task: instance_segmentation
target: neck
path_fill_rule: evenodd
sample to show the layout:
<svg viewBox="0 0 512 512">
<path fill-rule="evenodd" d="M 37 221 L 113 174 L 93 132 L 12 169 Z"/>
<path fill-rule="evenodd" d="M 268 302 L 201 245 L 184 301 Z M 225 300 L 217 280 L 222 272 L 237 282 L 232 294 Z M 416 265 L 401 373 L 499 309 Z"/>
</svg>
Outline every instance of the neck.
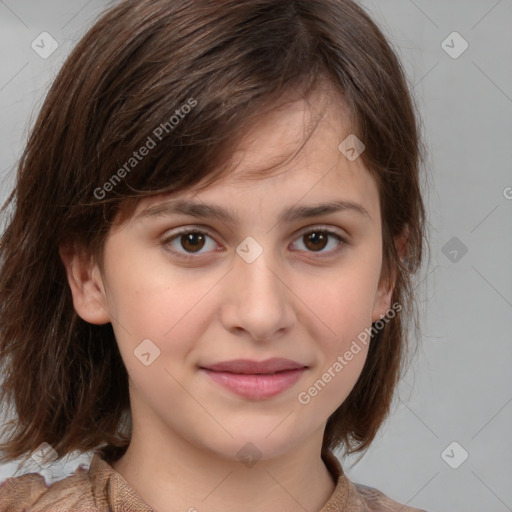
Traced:
<svg viewBox="0 0 512 512">
<path fill-rule="evenodd" d="M 320 510 L 330 498 L 335 488 L 335 483 L 321 457 L 321 445 L 323 429 L 319 429 L 314 438 L 276 457 L 244 462 L 224 457 L 210 450 L 193 445 L 182 438 L 169 438 L 169 432 L 161 436 L 157 431 L 148 432 L 149 426 L 144 429 L 134 426 L 130 445 L 123 457 L 111 464 L 121 475 L 142 499 L 159 512 L 174 512 L 210 510 L 243 510 L 247 512 L 261 512 L 273 509 L 285 512 L 295 512 L 299 510 Z"/>
</svg>

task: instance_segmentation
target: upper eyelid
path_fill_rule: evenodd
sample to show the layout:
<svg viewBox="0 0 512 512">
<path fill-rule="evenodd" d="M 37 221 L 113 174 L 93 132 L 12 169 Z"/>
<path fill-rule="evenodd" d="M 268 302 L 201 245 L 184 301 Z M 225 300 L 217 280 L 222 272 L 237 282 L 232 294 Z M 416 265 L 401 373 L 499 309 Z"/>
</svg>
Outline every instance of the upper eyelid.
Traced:
<svg viewBox="0 0 512 512">
<path fill-rule="evenodd" d="M 318 225 L 313 225 L 302 228 L 292 235 L 296 237 L 314 230 L 323 231 L 330 231 L 330 234 L 335 234 L 345 239 L 350 238 L 347 232 L 341 228 L 328 225 L 316 224 Z M 207 227 L 198 225 L 191 225 L 189 226 L 178 227 L 168 231 L 175 231 L 173 234 L 164 236 L 166 239 L 173 238 L 185 233 L 194 232 L 200 232 L 206 234 L 214 239 L 216 238 L 211 229 Z"/>
<path fill-rule="evenodd" d="M 330 237 L 338 238 L 338 245 L 348 245 L 350 238 L 347 234 L 343 233 L 343 234 L 338 231 L 341 228 L 336 228 L 331 226 L 321 225 L 311 225 L 303 228 L 296 233 L 294 235 L 293 241 L 307 233 L 317 230 L 323 232 L 327 232 Z M 218 243 L 215 235 L 213 235 L 209 229 L 205 227 L 192 225 L 190 226 L 184 226 L 180 228 L 175 228 L 177 231 L 171 234 L 164 236 L 164 243 L 167 244 L 175 240 L 184 234 L 197 232 L 209 236 L 217 245 Z M 328 254 L 336 251 L 327 251 Z M 191 257 L 195 256 L 191 253 L 189 253 Z"/>
</svg>

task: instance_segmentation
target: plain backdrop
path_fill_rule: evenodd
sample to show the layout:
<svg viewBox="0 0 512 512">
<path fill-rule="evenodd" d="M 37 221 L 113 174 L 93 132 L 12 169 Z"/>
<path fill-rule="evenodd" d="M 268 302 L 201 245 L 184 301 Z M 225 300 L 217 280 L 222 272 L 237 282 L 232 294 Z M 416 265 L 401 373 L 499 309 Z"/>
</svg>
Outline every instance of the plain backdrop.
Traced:
<svg viewBox="0 0 512 512">
<path fill-rule="evenodd" d="M 508 326 L 512 315 L 512 93 L 512 0 L 367 0 L 362 3 L 389 38 L 402 59 L 422 117 L 428 151 L 426 197 L 431 236 L 431 259 L 418 279 L 418 291 L 421 297 L 422 333 L 415 361 L 396 393 L 393 412 L 364 458 L 352 467 L 355 457 L 341 461 L 350 479 L 377 488 L 398 501 L 433 512 L 454 510 L 503 512 L 512 510 L 512 371 L 512 337 Z M 108 3 L 101 0 L 0 0 L 0 198 L 3 202 L 13 186 L 16 163 L 47 90 L 68 53 Z M 49 33 L 59 46 L 50 57 L 42 58 L 31 46 L 43 32 Z M 88 464 L 90 453 L 63 463 L 62 474 L 45 474 L 51 481 L 73 471 L 79 462 Z M 14 473 L 15 464 L 0 465 L 0 481 Z"/>
</svg>

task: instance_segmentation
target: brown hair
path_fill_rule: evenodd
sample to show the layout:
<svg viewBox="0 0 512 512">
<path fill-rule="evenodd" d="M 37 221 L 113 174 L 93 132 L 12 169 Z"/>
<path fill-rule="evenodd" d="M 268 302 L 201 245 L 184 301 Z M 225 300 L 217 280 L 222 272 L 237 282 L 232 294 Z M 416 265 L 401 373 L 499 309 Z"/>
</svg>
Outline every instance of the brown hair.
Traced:
<svg viewBox="0 0 512 512">
<path fill-rule="evenodd" d="M 130 439 L 128 378 L 111 325 L 90 325 L 77 316 L 58 248 L 75 245 L 101 260 L 104 241 L 115 218 L 128 219 L 141 198 L 213 183 L 228 172 L 226 165 L 241 134 L 246 133 L 256 117 L 279 105 L 284 94 L 293 90 L 305 98 L 326 82 L 337 92 L 333 101 L 349 106 L 354 133 L 367 146 L 361 158 L 378 183 L 381 203 L 383 242 L 382 278 L 397 276 L 392 300 L 404 309 L 372 338 L 366 362 L 353 391 L 327 421 L 323 450 L 343 445 L 347 454 L 366 450 L 389 413 L 393 393 L 404 366 L 411 318 L 418 325 L 412 277 L 422 262 L 425 214 L 419 183 L 422 152 L 418 120 L 400 61 L 379 29 L 359 6 L 349 0 L 126 0 L 110 8 L 78 43 L 52 84 L 19 162 L 16 187 L 2 209 L 14 204 L 0 243 L 0 360 L 4 377 L 0 400 L 15 407 L 14 416 L 3 428 L 11 437 L 0 446 L 2 462 L 12 460 L 33 451 L 43 442 L 49 443 L 61 457 L 74 450 L 87 451 L 102 445 L 104 456 L 114 460 L 124 454 Z M 406 259 L 400 260 L 392 240 L 408 228 Z M 126 165 L 135 150 L 149 143 L 150 138 L 157 144 L 145 157 Z"/>
</svg>

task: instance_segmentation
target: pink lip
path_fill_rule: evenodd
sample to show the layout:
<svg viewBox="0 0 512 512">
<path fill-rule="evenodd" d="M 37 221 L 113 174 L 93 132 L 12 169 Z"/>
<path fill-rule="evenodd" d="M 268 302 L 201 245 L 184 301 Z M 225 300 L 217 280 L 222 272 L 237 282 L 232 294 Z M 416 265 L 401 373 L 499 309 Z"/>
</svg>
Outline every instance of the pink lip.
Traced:
<svg viewBox="0 0 512 512">
<path fill-rule="evenodd" d="M 207 367 L 200 367 L 200 369 L 216 382 L 237 395 L 252 399 L 263 399 L 275 396 L 294 385 L 299 379 L 307 368 L 305 365 L 284 358 L 273 358 L 261 362 L 241 359 L 214 364 Z"/>
</svg>

